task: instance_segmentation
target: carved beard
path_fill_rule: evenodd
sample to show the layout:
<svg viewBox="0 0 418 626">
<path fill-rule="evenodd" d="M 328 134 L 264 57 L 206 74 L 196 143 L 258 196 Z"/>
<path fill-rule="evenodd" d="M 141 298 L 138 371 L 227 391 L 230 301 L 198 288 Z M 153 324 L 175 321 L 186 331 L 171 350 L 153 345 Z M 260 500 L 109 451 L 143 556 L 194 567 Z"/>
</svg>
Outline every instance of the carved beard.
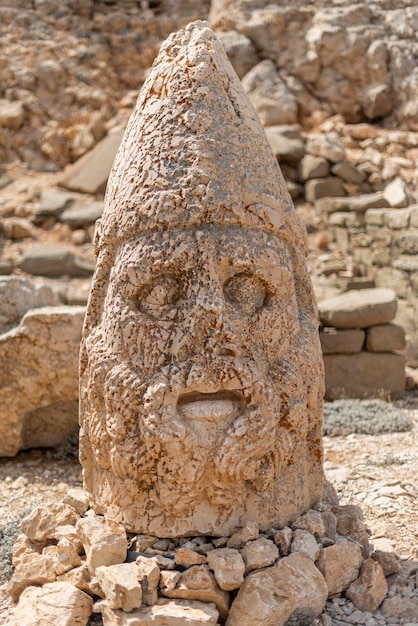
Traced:
<svg viewBox="0 0 418 626">
<path fill-rule="evenodd" d="M 249 489 L 255 492 L 272 485 L 292 458 L 295 441 L 289 419 L 300 427 L 301 422 L 300 405 L 296 403 L 290 411 L 281 405 L 283 387 L 279 390 L 261 373 L 253 362 L 224 357 L 207 360 L 201 357 L 165 367 L 151 380 L 144 381 L 144 374 L 137 371 L 126 361 L 115 363 L 104 363 L 100 348 L 94 347 L 90 353 L 87 392 L 89 404 L 93 406 L 90 424 L 84 427 L 98 466 L 111 472 L 118 478 L 131 478 L 137 485 L 138 491 L 153 491 L 163 508 L 179 515 L 184 514 L 196 500 L 205 500 L 216 505 L 225 505 L 228 500 L 235 501 Z M 186 418 L 182 409 L 181 399 L 194 392 L 207 394 L 219 392 L 226 395 L 236 407 L 225 419 L 215 423 Z M 285 424 L 279 423 L 284 415 Z"/>
</svg>

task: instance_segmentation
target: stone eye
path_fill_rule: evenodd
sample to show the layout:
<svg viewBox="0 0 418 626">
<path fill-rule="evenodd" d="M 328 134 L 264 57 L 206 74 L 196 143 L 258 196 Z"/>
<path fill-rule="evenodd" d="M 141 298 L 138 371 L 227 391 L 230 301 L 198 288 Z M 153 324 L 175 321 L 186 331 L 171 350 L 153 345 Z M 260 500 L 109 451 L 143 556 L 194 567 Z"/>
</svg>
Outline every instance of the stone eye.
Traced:
<svg viewBox="0 0 418 626">
<path fill-rule="evenodd" d="M 267 297 L 267 290 L 265 285 L 261 279 L 256 276 L 246 273 L 241 273 L 235 275 L 228 279 L 224 285 L 224 290 L 225 296 L 229 303 L 241 309 L 246 315 L 254 315 L 264 304 Z"/>
<path fill-rule="evenodd" d="M 138 305 L 141 311 L 153 317 L 158 318 L 164 315 L 177 303 L 183 292 L 183 288 L 179 279 L 172 275 L 161 275 L 145 286 L 141 289 L 137 296 Z"/>
</svg>

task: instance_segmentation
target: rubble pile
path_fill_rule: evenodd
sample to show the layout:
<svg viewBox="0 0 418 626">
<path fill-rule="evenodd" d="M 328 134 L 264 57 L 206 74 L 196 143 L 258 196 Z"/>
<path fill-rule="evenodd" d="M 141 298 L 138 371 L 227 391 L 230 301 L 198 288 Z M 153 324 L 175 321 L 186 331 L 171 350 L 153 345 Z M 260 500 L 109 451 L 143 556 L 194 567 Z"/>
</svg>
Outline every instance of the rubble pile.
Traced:
<svg viewBox="0 0 418 626">
<path fill-rule="evenodd" d="M 326 502 L 320 503 L 287 526 L 260 531 L 255 523 L 249 523 L 228 537 L 199 537 L 164 538 L 126 533 L 122 526 L 95 514 L 89 507 L 89 495 L 81 489 L 71 489 L 61 502 L 49 507 L 37 507 L 20 524 L 21 533 L 15 544 L 13 556 L 15 571 L 6 590 L 16 604 L 15 625 L 36 626 L 43 620 L 65 626 L 86 625 L 92 614 L 101 614 L 104 626 L 135 626 L 153 624 L 175 624 L 280 625 L 306 622 L 328 626 L 336 618 L 343 624 L 378 624 L 411 622 L 418 613 L 418 594 L 412 574 L 394 553 L 374 550 L 359 507 L 350 505 L 340 506 L 332 489 L 328 485 Z"/>
</svg>

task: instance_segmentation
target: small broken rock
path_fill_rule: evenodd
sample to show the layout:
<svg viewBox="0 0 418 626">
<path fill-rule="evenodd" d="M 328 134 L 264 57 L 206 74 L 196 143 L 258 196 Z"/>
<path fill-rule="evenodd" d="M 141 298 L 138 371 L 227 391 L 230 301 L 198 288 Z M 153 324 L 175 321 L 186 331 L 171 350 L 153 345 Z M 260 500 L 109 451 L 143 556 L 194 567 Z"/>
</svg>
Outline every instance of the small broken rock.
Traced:
<svg viewBox="0 0 418 626">
<path fill-rule="evenodd" d="M 227 547 L 232 548 L 239 549 L 243 547 L 246 542 L 256 539 L 258 537 L 259 533 L 258 525 L 254 522 L 248 522 L 245 527 L 241 528 L 230 537 L 227 542 Z"/>
<path fill-rule="evenodd" d="M 222 618 L 225 619 L 228 613 L 230 602 L 230 597 L 228 592 L 221 589 L 218 584 L 213 574 L 209 569 L 208 565 L 197 565 L 190 568 L 184 572 L 177 585 L 174 590 L 162 590 L 162 593 L 169 598 L 179 598 L 193 600 L 198 600 L 204 602 L 214 602 Z"/>
<path fill-rule="evenodd" d="M 175 563 L 184 567 L 189 567 L 194 565 L 198 565 L 206 563 L 207 559 L 206 557 L 191 549 L 182 547 L 177 550 L 175 554 Z"/>
<path fill-rule="evenodd" d="M 113 609 L 121 609 L 128 612 L 141 607 L 142 601 L 142 588 L 138 578 L 138 571 L 135 563 L 123 563 L 110 566 L 101 566 L 96 569 L 96 576 L 108 604 Z"/>
<path fill-rule="evenodd" d="M 279 550 L 276 544 L 272 541 L 264 537 L 261 537 L 255 540 L 247 542 L 245 546 L 242 548 L 241 552 L 245 565 L 245 574 L 248 574 L 250 571 L 272 565 L 279 558 Z"/>
<path fill-rule="evenodd" d="M 231 548 L 217 548 L 208 553 L 208 564 L 211 570 L 213 570 L 215 578 L 221 589 L 228 591 L 239 588 L 244 579 L 245 565 L 243 558 L 238 550 Z"/>
<path fill-rule="evenodd" d="M 77 531 L 86 553 L 88 566 L 92 575 L 94 575 L 96 568 L 103 565 L 108 566 L 125 562 L 127 551 L 127 543 L 126 532 L 122 525 L 106 520 L 103 517 L 95 516 L 80 519 L 76 526 Z"/>
<path fill-rule="evenodd" d="M 291 553 L 296 553 L 296 552 L 304 554 L 313 561 L 316 561 L 318 557 L 320 552 L 320 548 L 315 538 L 311 533 L 306 530 L 296 529 L 293 533 L 293 538 L 291 548 Z"/>
<path fill-rule="evenodd" d="M 292 538 L 293 533 L 291 529 L 286 525 L 284 528 L 277 530 L 273 537 L 274 541 L 278 546 L 280 551 L 280 556 L 288 556 L 290 553 Z"/>
<path fill-rule="evenodd" d="M 67 494 L 63 498 L 62 502 L 70 506 L 77 511 L 77 512 L 81 517 L 88 510 L 89 506 L 89 496 L 87 492 L 82 489 L 73 488 L 68 490 Z"/>
<path fill-rule="evenodd" d="M 388 590 L 388 586 L 381 566 L 378 562 L 371 559 L 366 559 L 362 565 L 360 577 L 351 584 L 346 591 L 346 596 L 354 603 L 356 607 L 363 611 L 373 612 L 378 608 L 384 599 Z"/>
<path fill-rule="evenodd" d="M 328 586 L 329 597 L 332 597 L 342 592 L 358 577 L 358 573 L 362 562 L 362 555 L 360 547 L 356 543 L 345 540 L 341 540 L 334 545 L 321 549 L 317 562 L 317 567 L 324 577 Z"/>
</svg>

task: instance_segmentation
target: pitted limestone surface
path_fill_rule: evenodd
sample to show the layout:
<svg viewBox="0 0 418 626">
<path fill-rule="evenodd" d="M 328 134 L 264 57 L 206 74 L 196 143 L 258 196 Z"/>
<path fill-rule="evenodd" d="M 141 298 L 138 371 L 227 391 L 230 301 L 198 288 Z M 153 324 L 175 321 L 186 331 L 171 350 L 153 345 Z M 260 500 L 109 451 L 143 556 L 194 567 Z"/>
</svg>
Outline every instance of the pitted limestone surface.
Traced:
<svg viewBox="0 0 418 626">
<path fill-rule="evenodd" d="M 81 456 L 85 482 L 97 512 L 123 523 L 128 530 L 166 537 L 185 535 L 227 535 L 248 522 L 257 522 L 261 528 L 293 520 L 321 498 L 323 481 L 321 434 L 323 371 L 317 331 L 317 314 L 306 264 L 306 232 L 295 211 L 261 125 L 218 39 L 205 22 L 196 22 L 170 37 L 163 45 L 139 97 L 111 172 L 103 215 L 96 229 L 97 267 L 88 308 L 81 352 Z"/>
</svg>

